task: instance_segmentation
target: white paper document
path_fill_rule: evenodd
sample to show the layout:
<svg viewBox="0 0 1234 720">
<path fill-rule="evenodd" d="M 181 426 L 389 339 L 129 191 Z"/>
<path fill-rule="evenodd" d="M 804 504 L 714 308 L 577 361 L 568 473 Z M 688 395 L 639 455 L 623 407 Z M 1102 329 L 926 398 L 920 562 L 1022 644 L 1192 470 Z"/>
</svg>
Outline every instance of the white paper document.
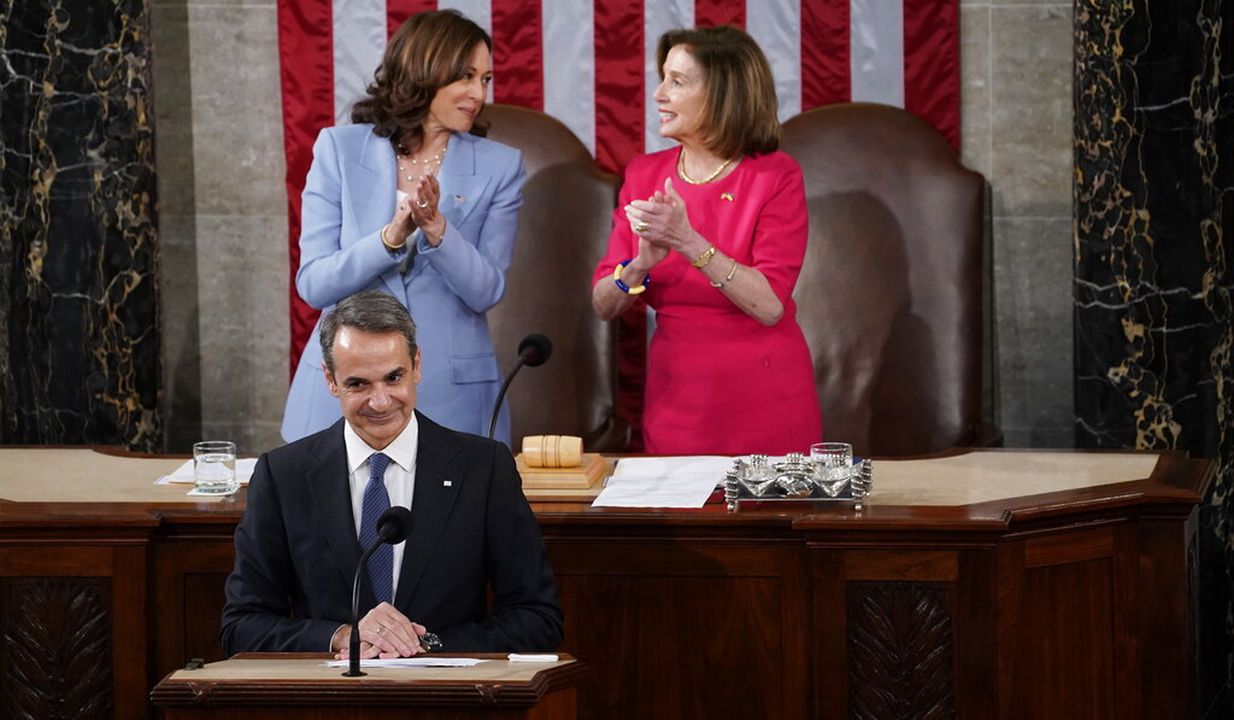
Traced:
<svg viewBox="0 0 1234 720">
<path fill-rule="evenodd" d="M 419 667 L 472 667 L 487 660 L 482 659 L 458 657 L 420 657 L 383 659 L 377 658 L 361 660 L 360 664 L 362 668 L 396 668 Z M 326 667 L 348 667 L 350 660 L 334 660 L 323 663 Z"/>
<path fill-rule="evenodd" d="M 701 507 L 732 466 L 733 458 L 725 456 L 685 456 L 679 457 L 621 458 L 606 486 L 593 503 L 593 507 L 653 507 L 694 508 Z"/>
<path fill-rule="evenodd" d="M 193 460 L 189 459 L 183 464 L 175 469 L 171 474 L 163 476 L 157 479 L 155 484 L 161 485 L 170 484 L 191 484 L 195 482 L 193 466 Z M 235 467 L 237 479 L 241 485 L 248 484 L 255 468 L 257 458 L 237 458 Z"/>
<path fill-rule="evenodd" d="M 554 653 L 538 653 L 534 654 L 522 653 L 510 653 L 508 656 L 508 662 L 546 663 L 553 663 L 558 662 L 559 656 Z"/>
</svg>

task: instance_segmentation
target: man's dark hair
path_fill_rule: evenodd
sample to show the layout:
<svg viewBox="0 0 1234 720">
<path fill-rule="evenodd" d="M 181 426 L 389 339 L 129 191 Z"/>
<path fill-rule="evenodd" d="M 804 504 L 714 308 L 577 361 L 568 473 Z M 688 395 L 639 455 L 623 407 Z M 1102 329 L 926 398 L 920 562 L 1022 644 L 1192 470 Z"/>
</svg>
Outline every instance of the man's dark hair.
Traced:
<svg viewBox="0 0 1234 720">
<path fill-rule="evenodd" d="M 405 307 L 391 295 L 378 291 L 365 291 L 350 296 L 342 300 L 322 320 L 319 336 L 324 364 L 329 373 L 334 374 L 333 344 L 339 327 L 348 327 L 367 332 L 378 333 L 400 333 L 406 339 L 410 356 L 414 365 L 417 350 L 414 321 Z"/>
</svg>

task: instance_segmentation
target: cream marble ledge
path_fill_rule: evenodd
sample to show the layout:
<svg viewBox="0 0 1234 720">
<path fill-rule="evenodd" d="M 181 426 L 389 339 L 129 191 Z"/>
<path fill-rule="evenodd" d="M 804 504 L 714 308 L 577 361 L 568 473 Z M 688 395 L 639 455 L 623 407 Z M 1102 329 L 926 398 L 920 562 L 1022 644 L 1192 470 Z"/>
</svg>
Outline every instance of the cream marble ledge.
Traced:
<svg viewBox="0 0 1234 720">
<path fill-rule="evenodd" d="M 953 456 L 912 460 L 874 460 L 873 488 L 867 502 L 867 506 L 961 506 L 1003 501 L 1022 497 L 1089 488 L 1149 478 L 1159 458 L 1158 453 L 1090 453 L 1035 451 L 975 451 Z"/>
<path fill-rule="evenodd" d="M 1158 453 L 1014 451 L 975 451 L 952 456 L 910 460 L 875 460 L 874 485 L 867 506 L 963 506 L 1148 479 L 1159 457 Z M 221 501 L 213 498 L 188 498 L 185 485 L 159 486 L 153 482 L 182 464 L 184 459 L 113 456 L 87 449 L 0 448 L 0 498 L 16 502 L 56 502 L 71 503 L 116 502 L 186 504 Z"/>
<path fill-rule="evenodd" d="M 190 485 L 154 485 L 157 478 L 170 473 L 185 462 L 184 458 L 142 458 L 110 455 L 89 449 L 65 448 L 0 448 L 0 499 L 16 502 L 81 503 L 153 503 L 169 505 L 182 504 L 221 503 L 228 498 L 187 497 Z"/>
</svg>

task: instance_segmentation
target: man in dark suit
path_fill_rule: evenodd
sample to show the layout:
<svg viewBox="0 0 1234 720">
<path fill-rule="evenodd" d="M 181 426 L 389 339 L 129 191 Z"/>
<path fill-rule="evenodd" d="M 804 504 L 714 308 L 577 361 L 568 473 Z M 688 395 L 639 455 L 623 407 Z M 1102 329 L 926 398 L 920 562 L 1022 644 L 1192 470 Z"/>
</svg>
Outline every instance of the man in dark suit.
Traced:
<svg viewBox="0 0 1234 720">
<path fill-rule="evenodd" d="M 443 428 L 414 410 L 421 363 L 411 316 L 397 300 L 380 292 L 364 292 L 343 300 L 322 322 L 320 334 L 327 382 L 345 417 L 328 429 L 262 455 L 248 487 L 247 510 L 235 533 L 236 565 L 227 582 L 221 637 L 226 654 L 247 651 L 346 651 L 350 632 L 352 580 L 364 546 L 375 536 L 376 516 L 392 505 L 409 506 L 415 523 L 406 544 L 382 547 L 367 564 L 362 584 L 361 657 L 399 657 L 427 651 L 530 651 L 555 649 L 562 639 L 562 621 L 552 573 L 536 521 L 524 497 L 512 457 L 501 443 Z M 485 589 L 491 589 L 493 608 L 489 609 Z"/>
</svg>

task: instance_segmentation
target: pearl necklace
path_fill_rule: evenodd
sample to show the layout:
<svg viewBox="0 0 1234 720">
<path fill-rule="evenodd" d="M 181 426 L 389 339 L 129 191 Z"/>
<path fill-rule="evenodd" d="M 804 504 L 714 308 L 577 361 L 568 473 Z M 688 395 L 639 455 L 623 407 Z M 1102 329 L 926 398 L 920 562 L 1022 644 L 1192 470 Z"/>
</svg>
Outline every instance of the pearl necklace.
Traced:
<svg viewBox="0 0 1234 720">
<path fill-rule="evenodd" d="M 433 157 L 422 160 L 413 157 L 408 153 L 398 152 L 398 170 L 404 177 L 407 182 L 413 182 L 418 179 L 435 174 L 438 170 L 446 152 L 446 146 L 443 146 Z M 423 167 L 423 172 L 418 175 L 411 174 L 417 165 Z M 409 164 L 405 166 L 404 161 Z"/>
<path fill-rule="evenodd" d="M 679 154 L 678 167 L 678 173 L 681 178 L 688 183 L 694 185 L 699 185 L 706 184 L 716 179 L 729 165 L 733 159 L 731 158 L 727 159 L 713 172 L 703 180 L 696 180 L 690 177 L 686 170 L 684 156 L 684 147 Z"/>
</svg>

